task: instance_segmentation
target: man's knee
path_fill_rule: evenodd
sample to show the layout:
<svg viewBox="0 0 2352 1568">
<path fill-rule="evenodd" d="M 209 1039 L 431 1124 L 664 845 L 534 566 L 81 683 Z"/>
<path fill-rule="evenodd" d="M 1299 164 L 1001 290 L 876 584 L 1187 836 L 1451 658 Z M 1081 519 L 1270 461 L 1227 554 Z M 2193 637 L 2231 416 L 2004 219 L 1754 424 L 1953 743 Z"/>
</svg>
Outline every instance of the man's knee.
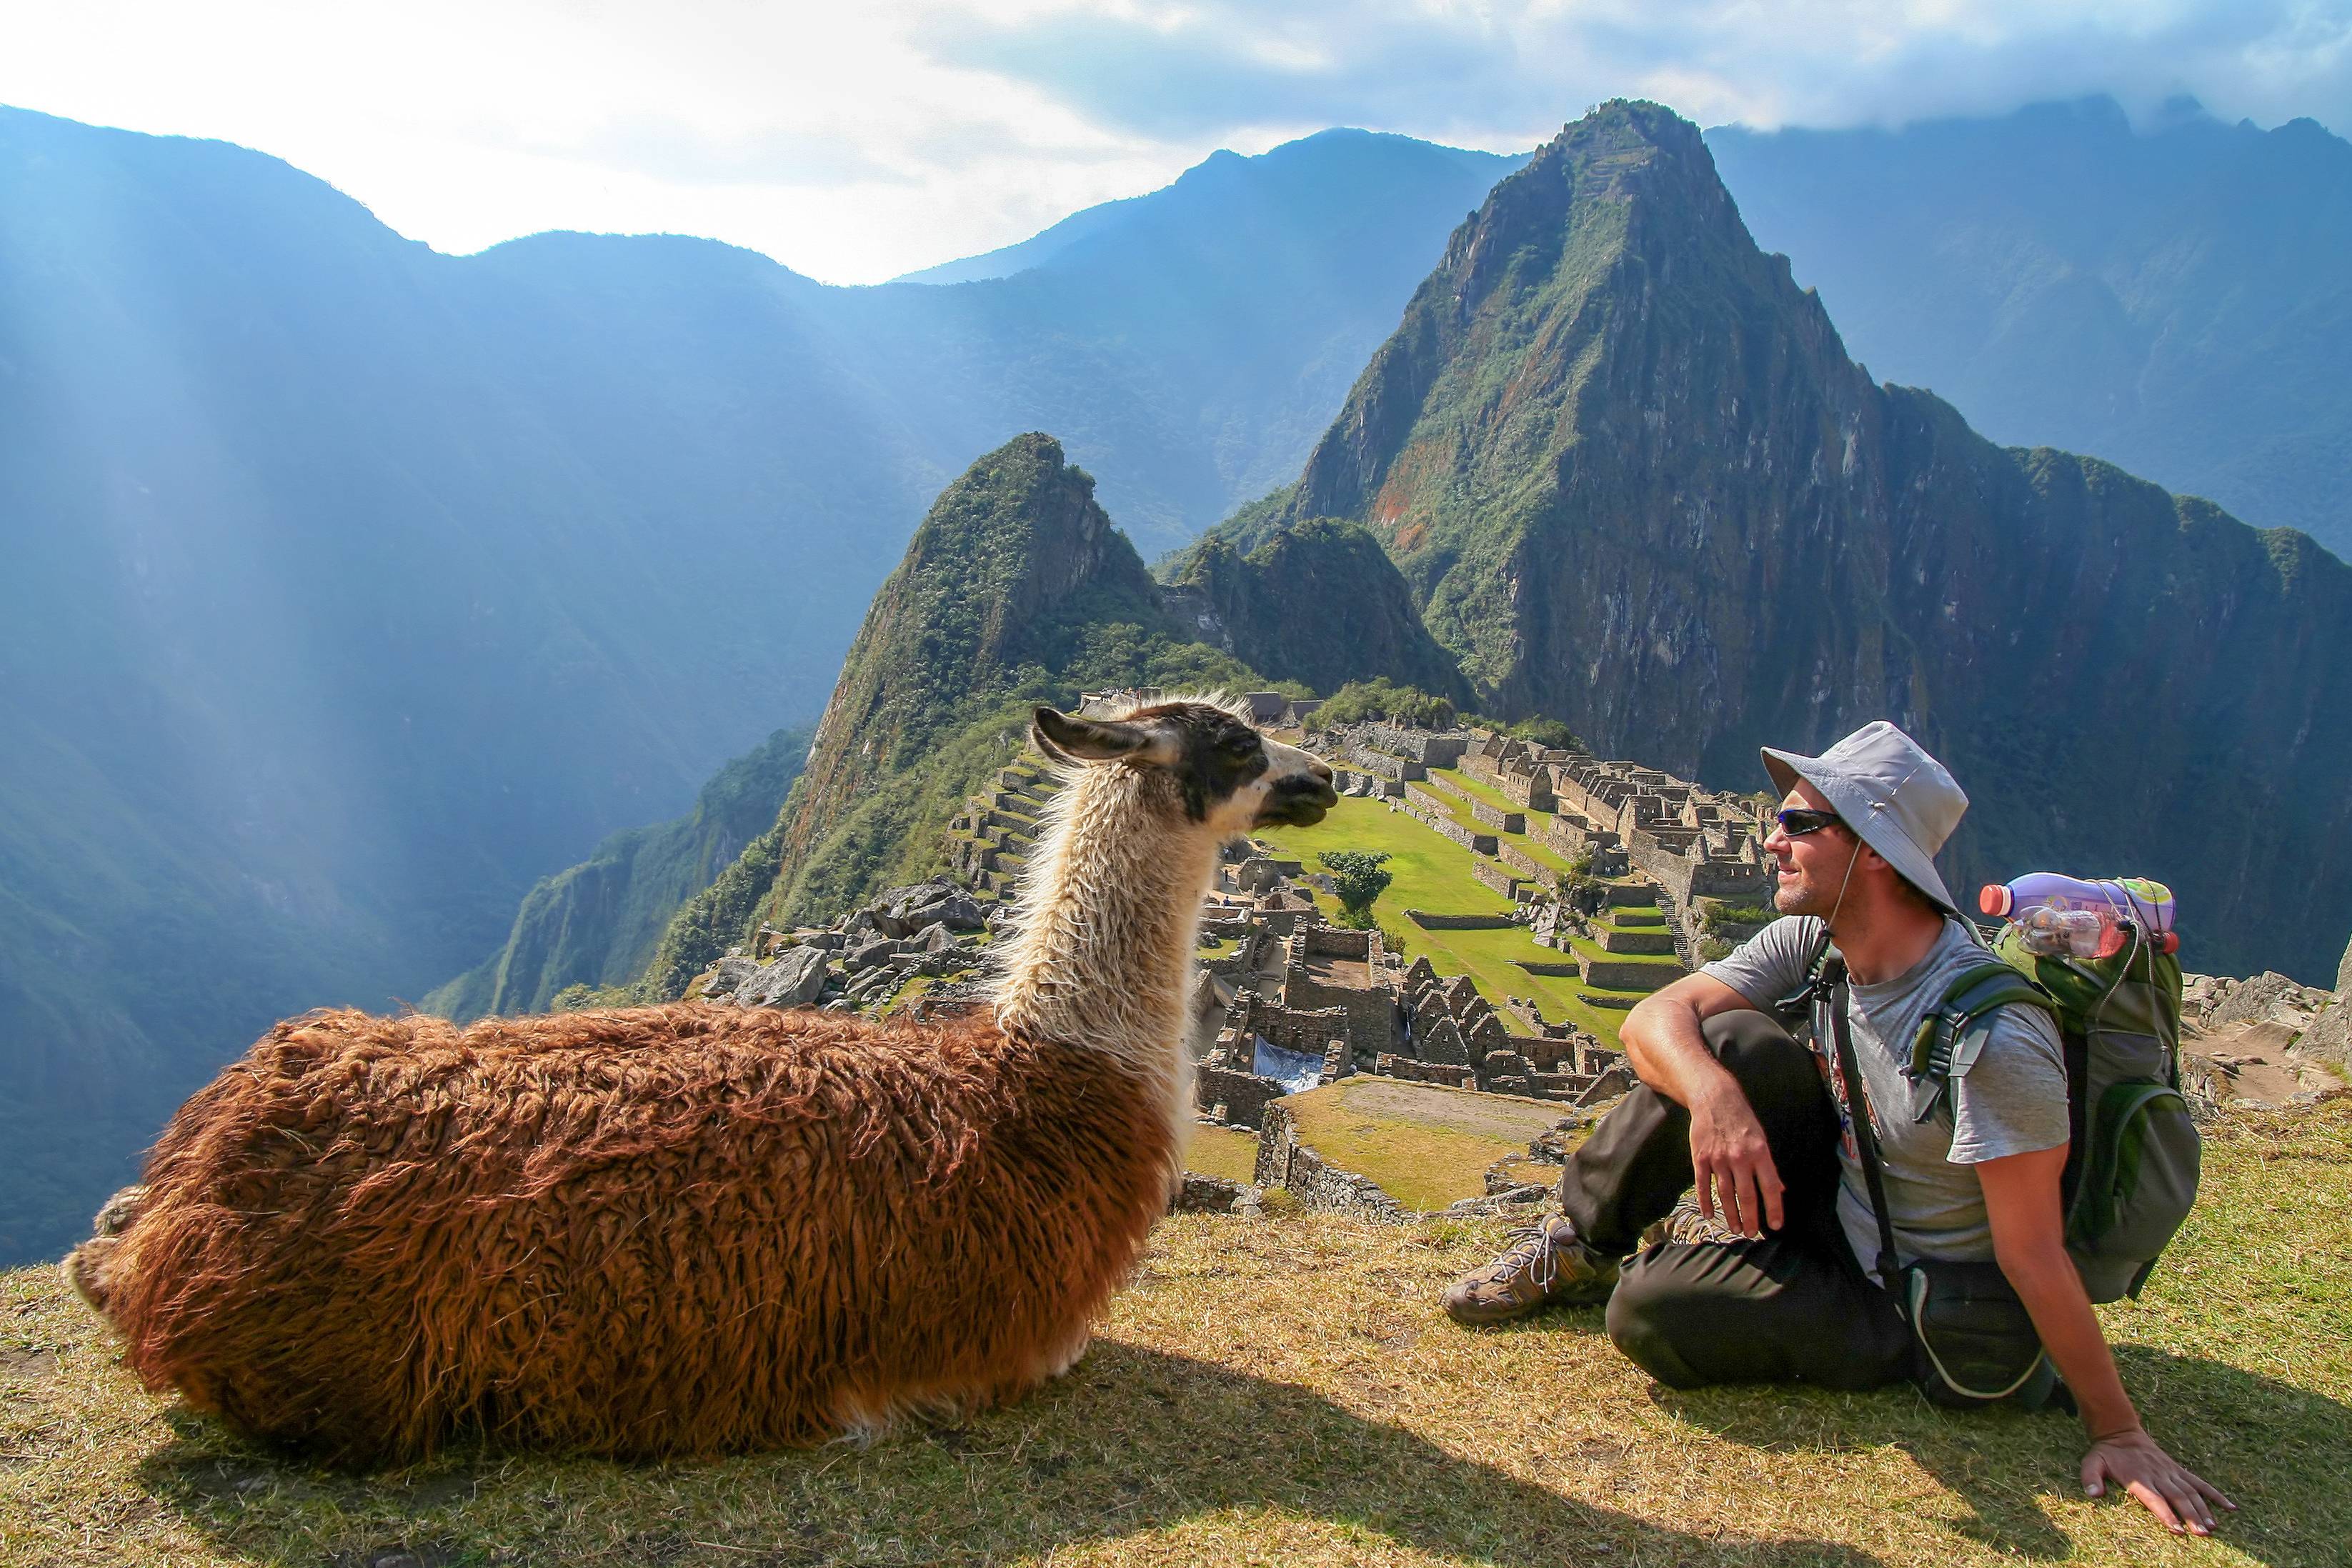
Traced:
<svg viewBox="0 0 2352 1568">
<path fill-rule="evenodd" d="M 1806 1103 L 1820 1098 L 1826 1105 L 1826 1092 L 1811 1051 L 1797 1040 L 1771 1015 L 1744 1009 L 1713 1016 L 1702 1023 L 1702 1037 L 1717 1060 L 1742 1087 L 1753 1104 L 1764 1097 Z"/>
<path fill-rule="evenodd" d="M 1693 1331 L 1693 1296 L 1668 1270 L 1643 1265 L 1658 1254 L 1646 1253 L 1627 1261 L 1605 1310 L 1605 1328 L 1617 1349 L 1658 1382 L 1673 1388 L 1696 1387 L 1707 1380 L 1694 1368 L 1681 1348 L 1685 1336 Z"/>
</svg>

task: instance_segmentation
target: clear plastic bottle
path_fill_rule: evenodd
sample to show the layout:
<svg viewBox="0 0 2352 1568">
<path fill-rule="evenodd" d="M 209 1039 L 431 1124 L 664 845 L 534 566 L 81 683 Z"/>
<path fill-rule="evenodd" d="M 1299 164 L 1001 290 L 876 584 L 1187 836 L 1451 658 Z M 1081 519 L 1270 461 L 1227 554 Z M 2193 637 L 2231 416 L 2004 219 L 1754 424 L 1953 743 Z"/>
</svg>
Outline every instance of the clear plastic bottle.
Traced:
<svg viewBox="0 0 2352 1568">
<path fill-rule="evenodd" d="M 2158 952 L 2176 953 L 2179 942 L 2172 930 L 2175 904 L 2168 887 L 2143 878 L 2085 880 L 2053 873 L 2033 873 L 2004 883 L 1986 884 L 1979 896 L 1982 913 L 2005 917 L 2019 926 L 2023 946 L 2036 956 L 2067 956 L 2087 958 L 2114 956 L 2142 932 Z"/>
</svg>

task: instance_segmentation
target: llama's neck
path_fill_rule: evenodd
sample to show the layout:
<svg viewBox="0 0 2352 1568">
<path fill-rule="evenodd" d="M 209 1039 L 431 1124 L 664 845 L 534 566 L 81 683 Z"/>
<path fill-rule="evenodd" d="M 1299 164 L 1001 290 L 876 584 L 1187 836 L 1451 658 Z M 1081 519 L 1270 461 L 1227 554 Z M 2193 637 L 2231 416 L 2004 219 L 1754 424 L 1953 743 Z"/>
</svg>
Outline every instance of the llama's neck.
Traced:
<svg viewBox="0 0 2352 1568">
<path fill-rule="evenodd" d="M 1216 844 L 1207 831 L 1188 823 L 1174 824 L 1147 797 L 1148 782 L 1133 768 L 1088 767 L 1050 804 L 1024 880 L 1016 934 L 1009 940 L 996 989 L 997 1018 L 1006 1030 L 1107 1051 L 1150 1073 L 1173 1072 L 1181 1065 L 1201 904 L 1214 873 Z"/>
</svg>

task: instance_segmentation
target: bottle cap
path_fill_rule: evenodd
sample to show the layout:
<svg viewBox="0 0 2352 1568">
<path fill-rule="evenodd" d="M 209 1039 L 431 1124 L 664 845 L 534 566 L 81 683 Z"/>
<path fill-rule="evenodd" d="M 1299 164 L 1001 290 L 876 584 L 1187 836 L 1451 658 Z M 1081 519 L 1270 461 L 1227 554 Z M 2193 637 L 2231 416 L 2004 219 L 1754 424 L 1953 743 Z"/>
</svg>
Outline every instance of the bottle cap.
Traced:
<svg viewBox="0 0 2352 1568">
<path fill-rule="evenodd" d="M 2013 901 L 2011 892 L 2005 884 L 1985 884 L 1980 890 L 1979 901 L 1980 912 L 1990 916 L 2007 916 L 2011 911 Z"/>
</svg>

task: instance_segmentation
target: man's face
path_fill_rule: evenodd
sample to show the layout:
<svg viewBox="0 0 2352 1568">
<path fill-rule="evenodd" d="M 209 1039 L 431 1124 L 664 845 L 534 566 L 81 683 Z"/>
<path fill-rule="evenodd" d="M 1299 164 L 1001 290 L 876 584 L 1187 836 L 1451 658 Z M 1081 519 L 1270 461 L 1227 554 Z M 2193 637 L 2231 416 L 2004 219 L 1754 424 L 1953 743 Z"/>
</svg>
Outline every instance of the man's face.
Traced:
<svg viewBox="0 0 2352 1568">
<path fill-rule="evenodd" d="M 1842 821 L 1813 832 L 1792 837 L 1775 824 L 1764 841 L 1764 850 L 1773 857 L 1777 869 L 1775 908 L 1783 915 L 1828 916 L 1832 911 L 1860 844 L 1854 834 Z M 1801 780 L 1781 802 L 1781 808 L 1814 810 L 1834 810 L 1826 798 L 1810 783 Z"/>
</svg>

